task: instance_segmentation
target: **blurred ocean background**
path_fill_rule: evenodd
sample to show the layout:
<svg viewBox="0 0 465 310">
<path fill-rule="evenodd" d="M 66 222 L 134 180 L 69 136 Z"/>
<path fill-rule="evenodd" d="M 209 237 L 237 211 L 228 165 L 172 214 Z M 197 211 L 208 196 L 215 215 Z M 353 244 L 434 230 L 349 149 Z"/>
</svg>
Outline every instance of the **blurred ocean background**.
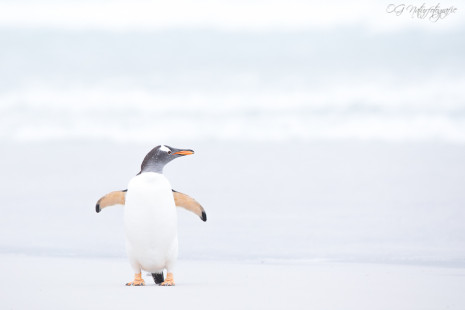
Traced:
<svg viewBox="0 0 465 310">
<path fill-rule="evenodd" d="M 175 189 L 194 196 L 205 208 L 209 219 L 205 224 L 191 214 L 179 210 L 180 258 L 260 260 L 330 260 L 465 264 L 465 54 L 463 1 L 440 4 L 460 8 L 457 13 L 437 22 L 386 13 L 387 2 L 368 3 L 362 2 L 326 4 L 299 1 L 208 2 L 177 1 L 172 3 L 108 1 L 0 1 L 0 157 L 2 197 L 0 224 L 0 251 L 8 253 L 91 256 L 125 256 L 121 207 L 110 208 L 97 215 L 94 210 L 95 201 L 106 192 L 125 188 L 147 152 L 158 143 L 195 149 L 196 155 L 171 163 L 165 170 Z"/>
</svg>

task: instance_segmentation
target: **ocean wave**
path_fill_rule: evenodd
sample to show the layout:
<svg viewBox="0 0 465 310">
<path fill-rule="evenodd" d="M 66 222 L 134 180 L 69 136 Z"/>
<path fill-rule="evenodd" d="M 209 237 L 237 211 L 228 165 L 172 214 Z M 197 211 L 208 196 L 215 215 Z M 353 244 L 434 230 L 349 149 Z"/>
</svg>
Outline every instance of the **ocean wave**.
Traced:
<svg viewBox="0 0 465 310">
<path fill-rule="evenodd" d="M 398 88 L 376 84 L 368 85 L 357 82 L 352 85 L 326 87 L 315 91 L 301 91 L 287 92 L 282 90 L 231 92 L 227 93 L 213 92 L 183 93 L 157 92 L 142 88 L 131 90 L 114 87 L 57 89 L 42 87 L 0 93 L 1 130 L 0 138 L 13 140 L 45 140 L 77 138 L 82 139 L 108 139 L 118 141 L 151 141 L 155 139 L 189 138 L 194 139 L 252 139 L 269 140 L 292 139 L 342 139 L 347 138 L 393 140 L 427 140 L 436 139 L 455 142 L 465 142 L 465 94 L 459 90 L 465 88 L 465 79 L 438 85 L 437 81 Z"/>
</svg>

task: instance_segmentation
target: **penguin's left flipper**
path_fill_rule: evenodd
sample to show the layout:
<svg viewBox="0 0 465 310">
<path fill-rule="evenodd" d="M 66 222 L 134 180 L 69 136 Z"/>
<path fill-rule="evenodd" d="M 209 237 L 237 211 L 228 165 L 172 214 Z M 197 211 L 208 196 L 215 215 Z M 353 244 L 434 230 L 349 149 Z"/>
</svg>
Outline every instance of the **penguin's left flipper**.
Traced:
<svg viewBox="0 0 465 310">
<path fill-rule="evenodd" d="M 185 208 L 185 209 L 194 213 L 199 216 L 202 221 L 206 222 L 207 218 L 206 213 L 204 209 L 196 200 L 189 196 L 183 193 L 172 190 L 176 206 L 179 207 Z"/>
<path fill-rule="evenodd" d="M 205 222 L 207 218 L 205 211 L 201 205 L 197 201 L 191 197 L 183 193 L 172 190 L 176 206 L 184 208 L 187 210 L 192 212 L 199 216 L 201 220 Z M 97 201 L 96 206 L 96 212 L 98 213 L 106 207 L 117 205 L 125 205 L 125 198 L 127 190 L 123 190 L 121 191 L 114 191 L 107 194 L 102 197 Z"/>
</svg>

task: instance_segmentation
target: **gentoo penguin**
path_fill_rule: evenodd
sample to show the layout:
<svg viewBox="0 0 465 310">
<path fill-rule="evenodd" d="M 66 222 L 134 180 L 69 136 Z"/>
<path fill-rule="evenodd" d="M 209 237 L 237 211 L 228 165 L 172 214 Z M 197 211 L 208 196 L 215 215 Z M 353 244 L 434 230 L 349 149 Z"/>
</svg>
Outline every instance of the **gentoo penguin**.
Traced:
<svg viewBox="0 0 465 310">
<path fill-rule="evenodd" d="M 97 212 L 108 205 L 125 204 L 124 221 L 127 253 L 131 265 L 135 273 L 134 281 L 125 284 L 137 286 L 146 285 L 141 275 L 141 269 L 151 272 L 156 283 L 165 286 L 174 286 L 173 269 L 178 253 L 177 222 L 175 203 L 197 214 L 202 220 L 206 222 L 206 214 L 202 207 L 191 197 L 173 190 L 169 182 L 163 174 L 163 168 L 167 163 L 176 158 L 195 153 L 191 150 L 185 149 L 177 149 L 163 144 L 152 149 L 144 158 L 139 174 L 130 180 L 127 190 L 114 192 L 107 194 L 98 201 L 96 207 Z M 163 279 L 163 269 L 167 270 L 166 280 Z"/>
</svg>

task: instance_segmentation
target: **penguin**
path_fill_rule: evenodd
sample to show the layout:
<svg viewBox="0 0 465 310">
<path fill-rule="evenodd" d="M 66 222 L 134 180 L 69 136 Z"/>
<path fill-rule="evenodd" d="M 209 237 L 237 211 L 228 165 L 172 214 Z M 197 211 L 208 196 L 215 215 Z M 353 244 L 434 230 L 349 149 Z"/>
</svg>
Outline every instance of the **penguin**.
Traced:
<svg viewBox="0 0 465 310">
<path fill-rule="evenodd" d="M 206 222 L 206 214 L 202 206 L 192 198 L 187 195 L 173 190 L 170 183 L 163 173 L 164 166 L 174 159 L 195 153 L 189 149 L 179 149 L 164 145 L 159 145 L 152 149 L 145 157 L 142 163 L 140 172 L 129 181 L 127 190 L 111 192 L 99 199 L 96 205 L 97 212 L 108 206 L 119 204 L 125 205 L 124 212 L 124 223 L 126 242 L 126 248 L 130 264 L 134 271 L 135 276 L 133 281 L 126 283 L 127 286 L 142 286 L 146 284 L 141 275 L 142 270 L 149 271 L 157 284 L 164 286 L 175 286 L 173 270 L 178 254 L 177 217 L 175 206 L 183 207 L 199 216 L 202 220 Z M 165 269 L 167 272 L 165 280 L 163 273 Z"/>
</svg>

